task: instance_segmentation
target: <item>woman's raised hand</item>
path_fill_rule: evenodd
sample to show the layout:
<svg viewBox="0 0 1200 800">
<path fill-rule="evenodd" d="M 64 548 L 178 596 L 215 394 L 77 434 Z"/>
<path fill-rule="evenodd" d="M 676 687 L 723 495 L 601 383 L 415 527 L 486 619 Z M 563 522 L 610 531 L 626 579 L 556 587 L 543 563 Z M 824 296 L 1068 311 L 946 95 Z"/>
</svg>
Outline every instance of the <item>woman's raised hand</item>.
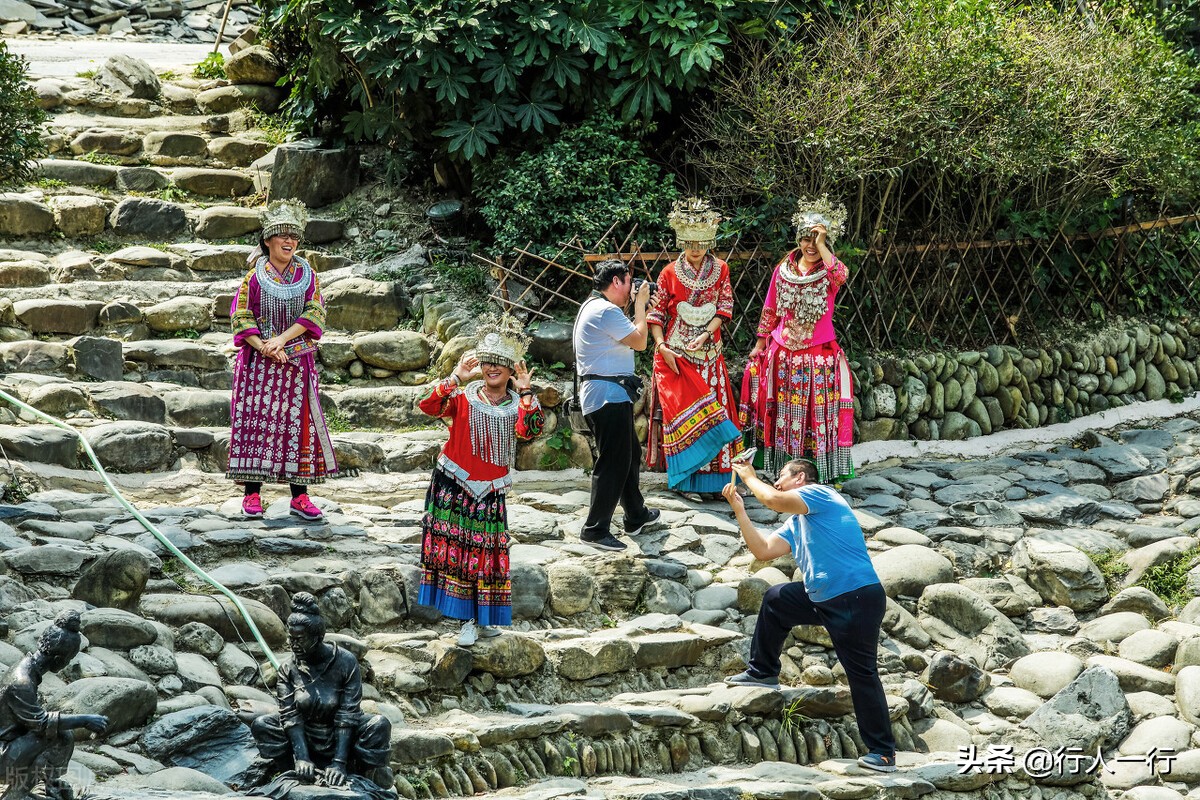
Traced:
<svg viewBox="0 0 1200 800">
<path fill-rule="evenodd" d="M 818 223 L 812 227 L 812 231 L 815 237 L 815 243 L 819 248 L 826 243 L 827 232 L 827 228 L 824 224 Z"/>
<path fill-rule="evenodd" d="M 532 376 L 534 369 L 528 367 L 524 360 L 518 360 L 514 366 L 514 380 L 517 391 L 531 390 L 532 384 Z"/>
<path fill-rule="evenodd" d="M 712 338 L 712 334 L 707 330 L 702 332 L 698 335 L 686 345 L 686 350 L 699 350 Z"/>
<path fill-rule="evenodd" d="M 454 371 L 454 375 L 459 379 L 460 383 L 466 383 L 475 373 L 479 367 L 479 362 L 473 351 L 468 351 L 463 354 Z"/>
</svg>

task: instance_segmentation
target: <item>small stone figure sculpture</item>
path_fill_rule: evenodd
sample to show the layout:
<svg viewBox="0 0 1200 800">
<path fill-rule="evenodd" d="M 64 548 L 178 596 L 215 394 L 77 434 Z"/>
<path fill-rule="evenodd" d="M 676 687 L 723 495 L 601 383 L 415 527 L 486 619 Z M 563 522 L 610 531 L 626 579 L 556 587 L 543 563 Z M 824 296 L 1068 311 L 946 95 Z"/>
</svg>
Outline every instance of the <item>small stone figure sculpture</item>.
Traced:
<svg viewBox="0 0 1200 800">
<path fill-rule="evenodd" d="M 8 785 L 0 800 L 22 800 L 32 797 L 30 790 L 39 781 L 44 781 L 48 800 L 73 800 L 73 791 L 63 777 L 74 750 L 73 729 L 83 728 L 100 735 L 107 729 L 108 719 L 101 715 L 74 715 L 48 711 L 39 704 L 38 689 L 46 672 L 56 672 L 66 667 L 78 653 L 81 645 L 80 614 L 74 610 L 60 614 L 42 634 L 34 651 L 23 658 L 6 674 L 0 687 L 0 776 Z"/>
<path fill-rule="evenodd" d="M 298 786 L 312 784 L 347 790 L 347 798 L 358 794 L 371 800 L 393 800 L 393 778 L 389 765 L 391 723 L 381 715 L 368 716 L 361 711 L 362 681 L 356 656 L 350 652 L 324 640 L 325 624 L 314 596 L 301 591 L 293 596 L 291 613 L 287 621 L 290 645 L 294 658 L 282 666 L 276 688 L 280 712 L 258 718 L 251 727 L 262 757 L 272 762 L 268 776 L 279 772 L 267 786 L 253 790 L 252 794 L 283 800 Z"/>
</svg>

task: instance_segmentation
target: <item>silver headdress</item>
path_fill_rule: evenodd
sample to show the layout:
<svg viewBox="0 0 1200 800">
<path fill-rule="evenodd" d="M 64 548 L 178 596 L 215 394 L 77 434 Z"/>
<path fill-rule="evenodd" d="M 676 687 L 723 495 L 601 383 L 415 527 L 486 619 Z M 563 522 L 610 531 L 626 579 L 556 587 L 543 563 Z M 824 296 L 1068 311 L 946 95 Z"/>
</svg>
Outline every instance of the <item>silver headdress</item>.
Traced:
<svg viewBox="0 0 1200 800">
<path fill-rule="evenodd" d="M 691 197 L 675 201 L 672 211 L 668 218 L 669 223 L 676 233 L 678 246 L 682 249 L 689 243 L 698 243 L 706 249 L 711 249 L 715 243 L 718 226 L 721 220 L 720 212 L 712 208 L 709 201 L 701 198 Z"/>
<path fill-rule="evenodd" d="M 847 219 L 847 212 L 843 204 L 831 202 L 826 194 L 814 200 L 803 198 L 798 203 L 797 212 L 792 218 L 792 222 L 796 229 L 796 238 L 797 242 L 809 235 L 815 225 L 822 224 L 827 228 L 826 240 L 830 245 L 844 232 Z"/>
<path fill-rule="evenodd" d="M 498 317 L 490 314 L 481 320 L 477 329 L 475 351 L 476 358 L 481 362 L 498 364 L 512 369 L 516 363 L 524 358 L 530 339 L 525 333 L 521 322 L 507 314 Z"/>
<path fill-rule="evenodd" d="M 272 236 L 284 233 L 293 233 L 299 236 L 303 236 L 309 220 L 307 210 L 304 204 L 297 200 L 279 200 L 269 203 L 260 213 L 260 218 L 262 225 L 262 239 L 266 240 Z"/>
</svg>

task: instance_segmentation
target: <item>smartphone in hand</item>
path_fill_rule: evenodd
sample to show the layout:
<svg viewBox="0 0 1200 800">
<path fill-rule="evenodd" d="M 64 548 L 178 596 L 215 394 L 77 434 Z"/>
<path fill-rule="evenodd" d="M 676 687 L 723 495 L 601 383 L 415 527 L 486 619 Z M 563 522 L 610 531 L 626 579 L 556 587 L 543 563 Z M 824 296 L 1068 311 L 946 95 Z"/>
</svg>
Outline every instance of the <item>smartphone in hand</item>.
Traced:
<svg viewBox="0 0 1200 800">
<path fill-rule="evenodd" d="M 740 453 L 732 458 L 732 463 L 750 463 L 755 455 L 756 453 L 756 448 L 751 447 L 744 450 Z"/>
</svg>

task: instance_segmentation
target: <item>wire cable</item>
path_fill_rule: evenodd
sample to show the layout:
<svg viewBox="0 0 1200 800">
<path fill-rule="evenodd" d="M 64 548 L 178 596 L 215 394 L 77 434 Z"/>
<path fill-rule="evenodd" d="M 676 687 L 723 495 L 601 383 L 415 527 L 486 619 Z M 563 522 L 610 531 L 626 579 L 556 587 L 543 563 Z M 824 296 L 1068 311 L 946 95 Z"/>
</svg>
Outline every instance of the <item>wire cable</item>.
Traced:
<svg viewBox="0 0 1200 800">
<path fill-rule="evenodd" d="M 100 476 L 107 489 L 124 508 L 175 557 L 204 581 L 230 600 L 238 611 L 269 662 L 278 672 L 280 664 L 271 648 L 267 644 L 257 626 L 238 596 L 212 577 L 181 551 L 128 501 L 114 485 L 88 442 L 77 429 L 27 404 L 0 389 L 0 398 L 46 422 L 75 436 L 82 445 L 90 461 Z M 233 632 L 238 633 L 236 624 Z"/>
</svg>

